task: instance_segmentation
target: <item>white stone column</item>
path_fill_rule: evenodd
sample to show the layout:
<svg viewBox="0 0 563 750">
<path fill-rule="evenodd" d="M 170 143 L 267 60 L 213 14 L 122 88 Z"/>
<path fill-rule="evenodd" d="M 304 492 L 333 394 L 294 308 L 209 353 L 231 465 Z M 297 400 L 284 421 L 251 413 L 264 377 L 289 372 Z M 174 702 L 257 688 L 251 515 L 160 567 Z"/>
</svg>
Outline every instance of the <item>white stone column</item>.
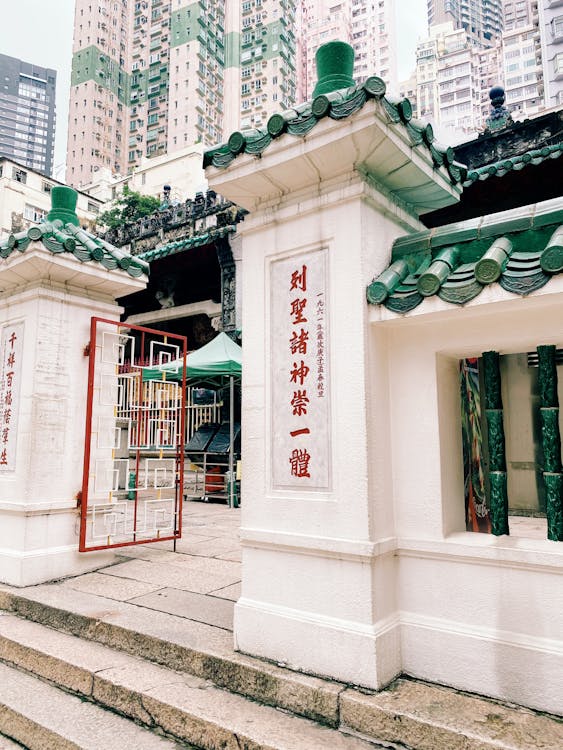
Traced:
<svg viewBox="0 0 563 750">
<path fill-rule="evenodd" d="M 5 374 L 11 345 L 6 343 L 14 332 L 17 337 L 16 357 L 12 359 L 13 383 L 18 392 L 17 403 L 10 416 L 9 450 L 6 454 L 7 463 L 0 465 L 0 582 L 18 586 L 30 585 L 96 568 L 112 560 L 114 555 L 105 552 L 78 554 L 79 521 L 78 494 L 82 484 L 88 364 L 85 348 L 90 338 L 90 322 L 92 315 L 118 321 L 121 310 L 114 299 L 143 288 L 146 281 L 132 278 L 120 270 L 108 271 L 96 262 L 82 264 L 69 253 L 53 254 L 36 240 L 22 253 L 16 251 L 0 263 L 0 339 L 1 370 Z"/>
<path fill-rule="evenodd" d="M 431 186 L 445 203 L 456 199 L 442 177 L 434 178 L 431 164 L 415 158 L 410 164 L 410 147 L 397 138 L 386 140 L 377 129 L 373 105 L 368 103 L 360 113 L 341 123 L 326 120 L 317 124 L 304 140 L 285 135 L 262 152 L 260 160 L 242 154 L 226 169 L 208 168 L 209 186 L 251 211 L 237 230 L 242 239 L 243 311 L 242 502 L 243 592 L 235 608 L 235 643 L 238 650 L 280 662 L 297 669 L 372 688 L 383 686 L 401 670 L 399 619 L 396 598 L 396 563 L 389 452 L 389 414 L 385 340 L 368 335 L 366 289 L 374 274 L 387 267 L 393 238 L 420 227 L 415 208 L 393 197 L 383 170 L 376 182 L 362 165 L 373 159 L 374 144 L 378 144 L 378 164 L 406 164 L 406 182 Z M 298 336 L 307 338 L 308 348 L 299 349 Z"/>
</svg>

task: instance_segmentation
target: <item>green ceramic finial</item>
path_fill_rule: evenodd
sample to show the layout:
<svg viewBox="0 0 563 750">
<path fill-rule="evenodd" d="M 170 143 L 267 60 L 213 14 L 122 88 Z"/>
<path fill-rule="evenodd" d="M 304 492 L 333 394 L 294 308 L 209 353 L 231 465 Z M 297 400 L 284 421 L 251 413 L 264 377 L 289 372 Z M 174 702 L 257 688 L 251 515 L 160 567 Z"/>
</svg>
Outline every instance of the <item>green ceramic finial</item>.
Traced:
<svg viewBox="0 0 563 750">
<path fill-rule="evenodd" d="M 50 222 L 60 220 L 65 224 L 69 223 L 79 227 L 79 221 L 75 211 L 77 202 L 78 195 L 76 191 L 69 187 L 63 186 L 52 187 L 51 194 L 52 207 L 46 219 Z"/>
<path fill-rule="evenodd" d="M 331 41 L 319 47 L 316 53 L 316 63 L 318 80 L 313 93 L 313 99 L 322 94 L 329 93 L 344 88 L 348 88 L 355 85 L 352 74 L 354 65 L 354 50 L 349 44 L 339 41 Z"/>
</svg>

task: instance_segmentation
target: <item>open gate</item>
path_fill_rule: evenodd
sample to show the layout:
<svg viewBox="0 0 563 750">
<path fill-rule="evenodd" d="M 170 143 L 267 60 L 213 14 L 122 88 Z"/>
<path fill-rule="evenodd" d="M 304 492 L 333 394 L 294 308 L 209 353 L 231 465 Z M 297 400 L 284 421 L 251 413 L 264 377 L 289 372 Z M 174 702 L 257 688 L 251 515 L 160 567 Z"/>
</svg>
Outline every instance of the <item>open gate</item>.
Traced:
<svg viewBox="0 0 563 750">
<path fill-rule="evenodd" d="M 89 352 L 89 368 L 79 550 L 83 552 L 181 538 L 183 492 L 187 341 L 185 337 L 151 329 L 92 317 Z M 182 371 L 182 382 L 167 381 L 167 374 Z M 151 380 L 143 379 L 144 367 L 151 367 Z M 161 379 L 154 379 L 155 368 L 162 373 Z"/>
</svg>

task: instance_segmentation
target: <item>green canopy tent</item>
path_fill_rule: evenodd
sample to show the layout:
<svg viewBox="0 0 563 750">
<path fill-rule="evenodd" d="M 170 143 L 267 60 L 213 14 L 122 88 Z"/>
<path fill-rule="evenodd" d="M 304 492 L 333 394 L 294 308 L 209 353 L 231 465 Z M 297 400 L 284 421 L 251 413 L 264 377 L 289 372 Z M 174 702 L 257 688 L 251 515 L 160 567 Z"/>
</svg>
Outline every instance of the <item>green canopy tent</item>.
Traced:
<svg viewBox="0 0 563 750">
<path fill-rule="evenodd" d="M 214 387 L 221 387 L 227 384 L 241 379 L 242 367 L 242 349 L 226 334 L 221 332 L 214 339 L 204 346 L 188 354 L 186 361 L 186 380 L 189 385 L 194 385 Z M 164 379 L 181 382 L 183 374 L 183 359 L 177 359 L 159 367 L 143 368 L 143 380 L 160 380 Z"/>
<path fill-rule="evenodd" d="M 234 427 L 234 382 L 240 382 L 242 374 L 242 348 L 238 345 L 225 333 L 221 332 L 214 339 L 204 346 L 188 354 L 186 360 L 186 383 L 191 386 L 218 388 L 229 385 L 230 399 L 230 438 L 229 461 L 229 506 L 233 508 L 234 500 L 233 461 Z M 183 359 L 177 359 L 159 367 L 143 368 L 143 380 L 162 380 L 183 382 Z"/>
</svg>

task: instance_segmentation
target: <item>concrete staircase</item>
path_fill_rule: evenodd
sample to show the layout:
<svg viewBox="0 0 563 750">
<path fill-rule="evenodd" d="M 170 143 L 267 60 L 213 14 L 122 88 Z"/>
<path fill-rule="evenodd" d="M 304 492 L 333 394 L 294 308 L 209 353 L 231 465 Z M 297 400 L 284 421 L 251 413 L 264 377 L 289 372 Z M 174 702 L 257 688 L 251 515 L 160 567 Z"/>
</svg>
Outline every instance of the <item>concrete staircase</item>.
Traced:
<svg viewBox="0 0 563 750">
<path fill-rule="evenodd" d="M 0 733 L 26 747 L 41 750 L 136 748 L 199 748 L 207 750 L 374 750 L 381 747 L 410 748 L 414 750 L 561 750 L 563 746 L 563 723 L 548 716 L 410 680 L 398 680 L 388 689 L 375 695 L 358 691 L 342 684 L 301 674 L 232 652 L 232 633 L 160 612 L 149 612 L 133 605 L 48 584 L 23 590 L 0 588 Z"/>
</svg>

